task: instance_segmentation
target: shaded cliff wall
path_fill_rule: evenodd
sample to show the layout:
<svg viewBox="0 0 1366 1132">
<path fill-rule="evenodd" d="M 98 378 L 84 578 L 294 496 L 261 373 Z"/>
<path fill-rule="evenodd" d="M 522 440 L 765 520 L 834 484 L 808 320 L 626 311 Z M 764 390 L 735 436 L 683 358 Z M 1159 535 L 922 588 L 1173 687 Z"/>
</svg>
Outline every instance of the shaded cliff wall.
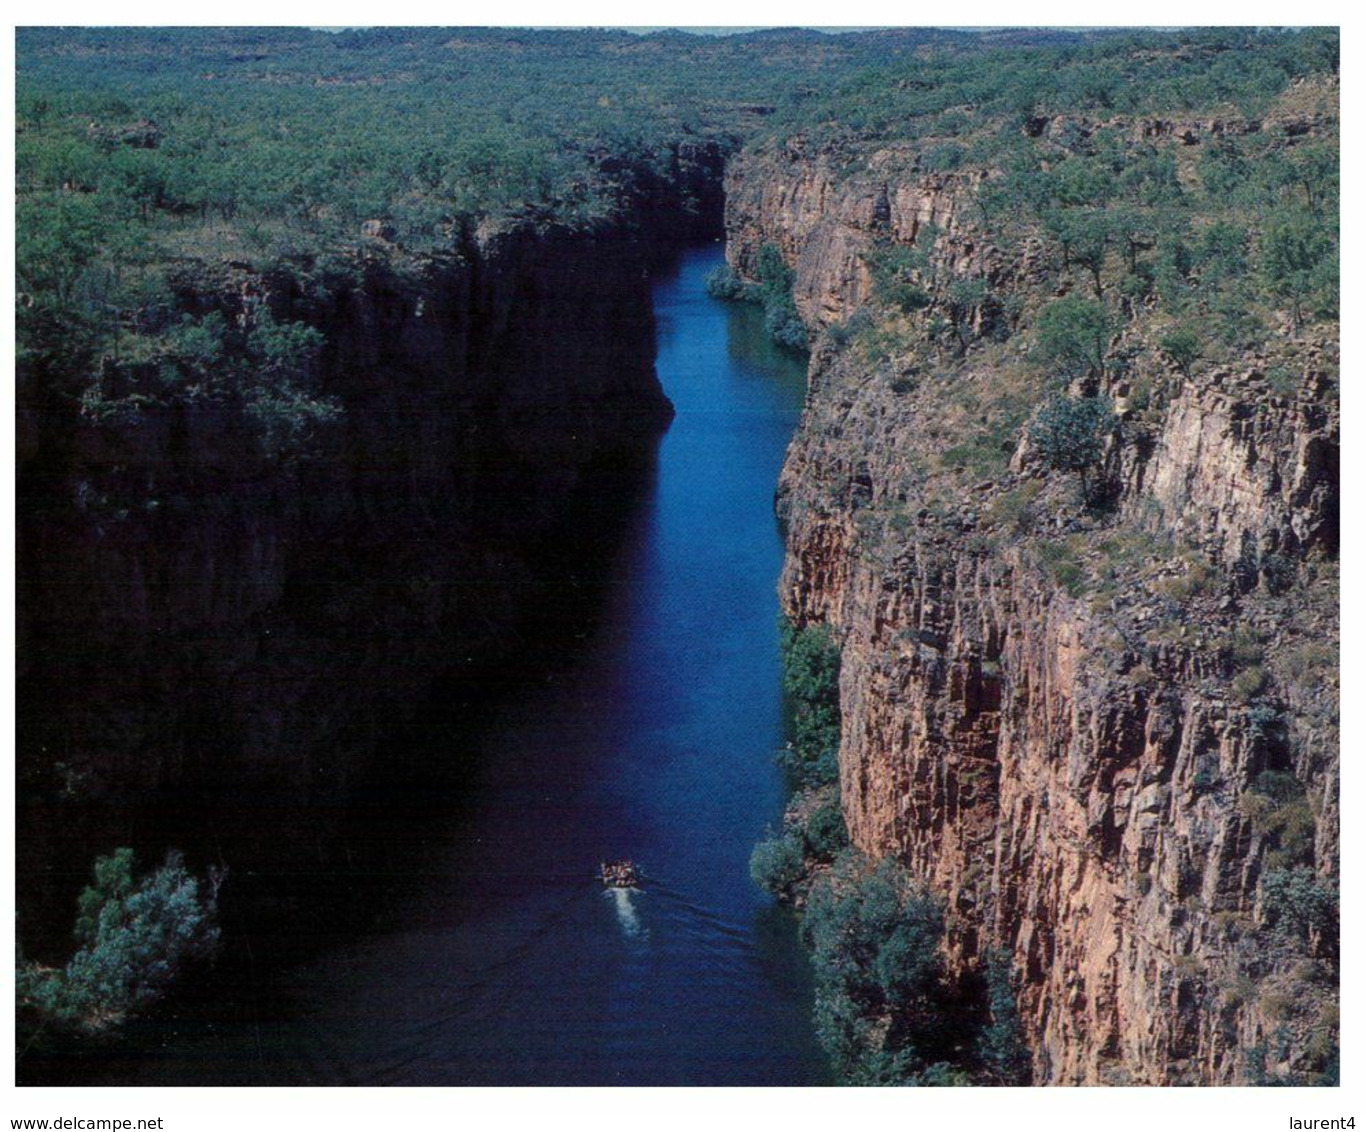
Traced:
<svg viewBox="0 0 1366 1132">
<path fill-rule="evenodd" d="M 1109 455 L 1118 517 L 1109 531 L 1048 518 L 1057 492 L 1022 445 L 999 475 L 944 487 L 932 469 L 979 424 L 963 407 L 989 402 L 1009 349 L 971 353 L 939 379 L 820 342 L 812 358 L 808 404 L 782 474 L 778 502 L 789 544 L 780 597 L 791 619 L 832 624 L 842 639 L 841 797 L 852 841 L 871 856 L 893 855 L 950 901 L 950 960 L 970 966 L 989 944 L 1012 954 L 1038 1083 L 1230 1083 L 1247 1081 L 1250 1048 L 1275 1048 L 1266 1065 L 1273 1073 L 1306 1063 L 1336 1019 L 1334 945 L 1281 948 L 1268 942 L 1257 886 L 1272 842 L 1249 810 L 1247 793 L 1264 770 L 1291 772 L 1304 787 L 1314 816 L 1313 862 L 1320 876 L 1337 871 L 1336 563 L 1338 413 L 1326 379 L 1336 363 L 1335 342 L 1307 335 L 1288 342 L 1279 360 L 1299 375 L 1294 389 L 1271 390 L 1261 357 L 1187 379 L 1149 354 L 1126 380 L 1109 386 L 1133 440 Z M 866 255 L 879 240 L 907 244 L 930 222 L 941 232 L 933 252 L 943 274 L 985 277 L 994 290 L 1027 296 L 1040 277 L 1037 247 L 1006 256 L 975 223 L 975 174 L 917 174 L 904 153 L 881 154 L 851 173 L 797 143 L 739 157 L 728 171 L 728 257 L 744 273 L 764 242 L 778 245 L 793 268 L 796 303 L 812 325 L 840 323 L 870 294 Z M 1040 560 L 1031 521 L 1075 558 L 1079 579 L 1132 557 L 1144 566 L 1088 591 Z M 1170 391 L 1143 413 L 1125 404 L 1140 379 Z M 1252 666 L 1261 674 L 1254 705 L 1238 673 Z M 1260 642 L 1254 658 L 1238 650 L 1239 632 Z M 1254 708 L 1275 705 L 1275 726 Z"/>
<path fill-rule="evenodd" d="M 590 232 L 524 226 L 472 233 L 450 252 L 414 258 L 375 240 L 327 265 L 279 265 L 261 274 L 241 264 L 184 264 L 172 273 L 181 309 L 245 324 L 268 310 L 277 321 L 304 320 L 325 337 L 315 384 L 342 412 L 319 430 L 310 453 L 284 461 L 267 455 L 238 411 L 188 398 L 169 406 L 149 397 L 130 415 L 93 418 L 72 402 L 31 389 L 21 402 L 19 614 L 20 894 L 27 926 L 66 932 L 72 895 L 96 854 L 126 842 L 156 853 L 160 841 L 248 868 L 264 856 L 310 855 L 336 821 L 377 744 L 414 715 L 438 676 L 523 660 L 523 634 L 548 586 L 575 587 L 581 565 L 562 556 L 567 521 L 582 542 L 647 472 L 654 444 L 673 412 L 656 379 L 648 267 L 670 244 L 718 230 L 720 151 L 713 145 L 676 160 L 672 180 L 642 192 L 622 222 Z M 114 365 L 104 370 L 105 395 L 134 393 L 154 376 Z"/>
</svg>

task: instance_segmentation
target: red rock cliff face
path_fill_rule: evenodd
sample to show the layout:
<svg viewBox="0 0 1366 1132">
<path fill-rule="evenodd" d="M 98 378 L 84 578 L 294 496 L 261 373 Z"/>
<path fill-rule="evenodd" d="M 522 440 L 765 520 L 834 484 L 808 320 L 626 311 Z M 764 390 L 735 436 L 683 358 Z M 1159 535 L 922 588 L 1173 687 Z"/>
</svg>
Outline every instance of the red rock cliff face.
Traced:
<svg viewBox="0 0 1366 1132">
<path fill-rule="evenodd" d="M 731 161 L 727 176 L 726 224 L 728 260 L 740 273 L 751 276 L 763 243 L 777 244 L 794 270 L 794 297 L 804 320 L 817 325 L 841 320 L 869 296 L 871 280 L 865 257 L 879 238 L 912 245 L 925 227 L 953 228 L 973 176 L 935 173 L 903 181 L 894 171 L 907 154 L 888 152 L 854 177 L 846 176 L 821 154 L 811 152 L 799 141 L 789 141 L 778 153 L 759 156 L 742 153 Z M 973 244 L 962 240 L 953 245 L 953 255 L 964 266 L 975 257 Z"/>
<path fill-rule="evenodd" d="M 1308 337 L 1286 346 L 1298 376 L 1294 389 L 1273 395 L 1262 380 L 1263 359 L 1193 380 L 1172 372 L 1139 374 L 1108 389 L 1121 408 L 1139 377 L 1167 382 L 1161 411 L 1132 415 L 1138 440 L 1111 454 L 1124 539 L 1171 538 L 1198 549 L 1200 590 L 1159 580 L 1160 600 L 1126 585 L 1075 596 L 1023 546 L 1008 508 L 1044 490 L 1024 444 L 1003 475 L 949 497 L 938 495 L 924 468 L 961 438 L 962 420 L 944 407 L 967 391 L 991 388 L 993 372 L 970 354 L 947 384 L 923 379 L 897 389 L 895 370 L 819 344 L 812 361 L 807 411 L 786 460 L 778 509 L 787 523 L 788 556 L 780 591 L 785 612 L 798 623 L 828 622 L 842 638 L 842 806 L 854 845 L 873 856 L 891 854 L 949 900 L 951 961 L 971 965 L 988 945 L 1013 954 L 1037 1083 L 1233 1084 L 1247 1080 L 1247 1049 L 1272 1045 L 1274 1066 L 1294 1067 L 1335 1015 L 1334 956 L 1285 954 L 1259 943 L 1258 880 L 1267 866 L 1267 833 L 1250 814 L 1247 791 L 1268 768 L 1294 772 L 1314 814 L 1314 859 L 1321 875 L 1336 872 L 1338 762 L 1336 739 L 1337 404 L 1324 396 L 1335 345 Z M 798 146 L 746 156 L 732 164 L 727 219 L 731 263 L 744 273 L 766 242 L 778 244 L 793 269 L 798 306 L 812 325 L 845 319 L 868 296 L 865 254 L 876 238 L 908 243 L 931 220 L 942 232 L 936 254 L 956 271 L 967 268 L 1024 290 L 1038 274 L 1028 247 L 1013 261 L 997 253 L 974 225 L 972 176 L 914 175 L 894 182 L 879 173 L 877 163 L 837 179 L 822 156 Z M 1284 730 L 1269 731 L 1247 704 L 1251 662 L 1228 643 L 1250 630 L 1262 642 L 1256 680 L 1284 708 Z M 1082 570 L 1099 569 L 1125 552 L 1102 537 L 1052 532 L 1074 541 Z"/>
</svg>

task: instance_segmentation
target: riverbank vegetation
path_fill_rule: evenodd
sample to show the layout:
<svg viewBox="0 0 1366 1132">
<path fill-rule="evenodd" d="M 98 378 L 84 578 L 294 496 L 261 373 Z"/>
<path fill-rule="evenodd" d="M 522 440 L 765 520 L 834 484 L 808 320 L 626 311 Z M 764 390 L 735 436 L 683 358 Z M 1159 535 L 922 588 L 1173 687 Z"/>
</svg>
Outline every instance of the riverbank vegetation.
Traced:
<svg viewBox="0 0 1366 1132">
<path fill-rule="evenodd" d="M 1029 1083 L 1029 1058 L 1016 1010 L 1007 959 L 991 952 L 978 972 L 956 976 L 945 966 L 943 944 L 948 925 L 945 904 L 889 858 L 875 864 L 849 850 L 813 882 L 802 921 L 802 936 L 812 950 L 817 982 L 815 1015 L 817 1032 L 843 1082 L 859 1085 L 1016 1085 Z"/>
<path fill-rule="evenodd" d="M 767 243 L 760 248 L 755 270 L 756 282 L 746 282 L 728 265 L 718 266 L 706 279 L 706 289 L 711 296 L 722 300 L 751 302 L 762 306 L 765 316 L 765 328 L 770 338 L 779 346 L 792 352 L 804 352 L 809 346 L 808 332 L 797 310 L 792 292 L 793 275 L 776 246 Z"/>
<path fill-rule="evenodd" d="M 784 620 L 780 629 L 783 687 L 791 707 L 792 739 L 778 760 L 801 787 L 817 787 L 837 782 L 840 732 L 839 688 L 840 650 L 831 630 L 822 624 L 799 628 Z"/>
<path fill-rule="evenodd" d="M 146 1009 L 168 992 L 188 966 L 214 957 L 220 936 L 216 921 L 217 892 L 223 874 L 212 874 L 206 884 L 189 874 L 178 854 L 170 854 L 161 866 L 139 876 L 131 848 L 121 848 L 95 861 L 92 883 L 80 893 L 73 935 L 75 951 L 63 967 L 53 968 L 19 957 L 15 976 L 21 1049 L 65 1033 L 93 1036 L 114 1030 L 129 1017 Z"/>
<path fill-rule="evenodd" d="M 829 865 L 848 842 L 840 809 L 837 759 L 840 727 L 839 700 L 840 650 L 829 628 L 818 624 L 799 628 L 785 618 L 780 624 L 780 649 L 784 691 L 789 711 L 790 739 L 777 758 L 795 793 L 786 813 L 782 830 L 760 841 L 751 856 L 751 875 L 759 886 L 783 901 L 796 899 L 814 869 Z"/>
</svg>

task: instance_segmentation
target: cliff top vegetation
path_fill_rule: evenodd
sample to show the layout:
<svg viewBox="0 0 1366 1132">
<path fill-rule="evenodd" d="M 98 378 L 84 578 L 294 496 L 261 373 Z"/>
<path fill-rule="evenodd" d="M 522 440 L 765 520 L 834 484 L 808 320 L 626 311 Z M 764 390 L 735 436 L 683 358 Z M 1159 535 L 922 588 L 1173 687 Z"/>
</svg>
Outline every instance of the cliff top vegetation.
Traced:
<svg viewBox="0 0 1366 1132">
<path fill-rule="evenodd" d="M 672 192 L 701 147 L 729 148 L 743 139 L 809 147 L 851 163 L 871 146 L 910 145 L 923 169 L 992 168 L 1002 175 L 982 205 L 1060 225 L 1063 250 L 1084 264 L 1124 236 L 1131 253 L 1174 208 L 1171 170 L 1160 155 L 1141 168 L 1108 169 L 1104 139 L 1088 122 L 1137 114 L 1259 112 L 1298 80 L 1336 68 L 1335 31 L 1274 32 L 1233 29 L 1181 33 L 965 32 L 907 29 L 836 35 L 788 29 L 719 37 L 663 32 L 379 28 L 332 33 L 303 29 L 33 29 L 17 33 L 16 169 L 20 361 L 53 375 L 78 398 L 103 357 L 162 356 L 167 333 L 179 327 L 166 276 L 185 260 L 310 264 L 364 243 L 387 249 L 451 249 L 476 230 L 525 223 L 594 227 L 620 220 L 653 194 Z M 1323 289 L 1314 267 L 1337 241 L 1299 211 L 1278 215 L 1262 276 L 1300 318 L 1313 316 Z M 1225 182 L 1262 163 L 1257 139 L 1232 138 L 1215 161 Z M 1217 259 L 1225 276 L 1239 275 L 1240 232 L 1215 232 L 1190 254 Z M 281 425 L 289 433 L 325 416 L 327 407 L 298 392 L 305 411 Z M 782 309 L 774 326 L 794 346 L 806 341 L 796 313 Z M 955 309 L 965 316 L 992 304 L 960 281 Z M 1041 179 L 1042 142 L 1077 150 Z M 1111 206 L 1105 222 L 1133 215 L 1133 231 L 1096 231 L 1096 211 Z M 1310 169 L 1311 216 L 1324 211 L 1329 189 Z M 1056 136 L 1060 116 L 1074 116 L 1074 138 Z M 1274 170 L 1291 188 L 1306 169 Z M 1247 209 L 1264 203 L 1243 192 Z"/>
</svg>

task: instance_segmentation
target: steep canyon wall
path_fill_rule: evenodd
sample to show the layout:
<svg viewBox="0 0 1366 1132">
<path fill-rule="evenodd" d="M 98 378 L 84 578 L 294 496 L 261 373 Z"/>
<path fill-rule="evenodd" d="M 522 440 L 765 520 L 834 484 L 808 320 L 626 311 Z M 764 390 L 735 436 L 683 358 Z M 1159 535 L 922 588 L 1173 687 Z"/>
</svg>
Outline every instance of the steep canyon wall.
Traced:
<svg viewBox="0 0 1366 1132">
<path fill-rule="evenodd" d="M 1011 954 L 1038 1083 L 1232 1084 L 1249 1081 L 1249 1048 L 1264 1051 L 1270 1072 L 1305 1064 L 1336 1018 L 1333 944 L 1281 951 L 1267 945 L 1258 885 L 1273 845 L 1249 793 L 1265 771 L 1294 775 L 1312 812 L 1314 870 L 1324 878 L 1337 870 L 1336 630 L 1337 408 L 1326 394 L 1336 341 L 1288 330 L 1277 358 L 1248 356 L 1190 378 L 1148 354 L 1104 388 L 1125 418 L 1125 441 L 1106 457 L 1114 495 L 1108 532 L 1050 510 L 1055 494 L 1017 428 L 990 438 L 999 472 L 944 483 L 944 453 L 974 436 L 1017 361 L 1011 347 L 969 349 L 934 373 L 821 338 L 812 357 L 807 408 L 784 469 L 777 501 L 789 544 L 780 597 L 789 618 L 834 626 L 842 643 L 840 785 L 853 843 L 874 858 L 890 854 L 949 901 L 951 963 L 972 967 L 989 946 Z M 840 326 L 871 294 L 870 258 L 877 247 L 908 246 L 931 224 L 940 275 L 985 278 L 993 293 L 1023 295 L 1010 330 L 1025 326 L 1041 277 L 1038 247 L 996 248 L 978 220 L 979 174 L 916 172 L 913 151 L 886 151 L 851 169 L 796 141 L 738 157 L 728 171 L 727 254 L 741 274 L 752 274 L 760 246 L 776 244 L 793 270 L 795 300 L 809 326 Z M 1147 562 L 1144 587 L 1113 565 L 1131 555 Z M 1272 389 L 1265 378 L 1274 363 L 1295 376 Z M 1140 385 L 1167 391 L 1145 406 L 1133 394 Z M 1070 574 L 1048 567 L 1065 550 Z"/>
</svg>

